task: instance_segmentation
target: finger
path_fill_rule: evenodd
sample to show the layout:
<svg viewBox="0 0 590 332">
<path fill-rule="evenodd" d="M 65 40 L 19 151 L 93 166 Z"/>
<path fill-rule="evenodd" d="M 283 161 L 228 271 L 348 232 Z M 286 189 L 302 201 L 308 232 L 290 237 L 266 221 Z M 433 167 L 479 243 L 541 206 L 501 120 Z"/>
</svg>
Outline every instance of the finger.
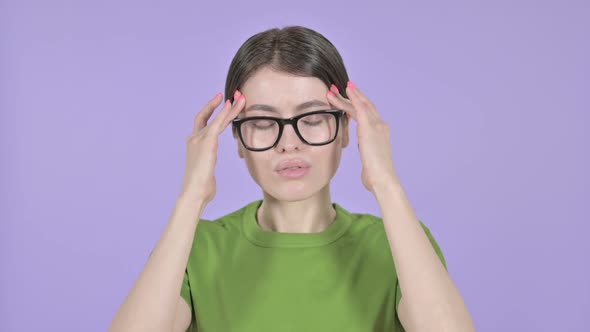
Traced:
<svg viewBox="0 0 590 332">
<path fill-rule="evenodd" d="M 357 121 L 361 122 L 368 119 L 371 115 L 367 112 L 366 106 L 358 97 L 354 90 L 354 86 L 349 83 L 347 86 L 346 90 L 352 104 L 356 111 L 358 120 Z"/>
<path fill-rule="evenodd" d="M 220 133 L 219 128 L 223 119 L 225 118 L 226 114 L 232 107 L 230 99 L 226 99 L 224 104 L 220 111 L 216 114 L 215 118 L 212 120 L 208 126 L 209 127 L 216 133 Z"/>
<path fill-rule="evenodd" d="M 222 129 L 223 129 L 229 125 L 238 115 L 244 108 L 245 104 L 246 104 L 245 99 L 245 95 L 239 94 L 239 96 L 232 107 L 231 111 L 229 112 L 227 117 L 224 121 L 222 125 Z"/>
<path fill-rule="evenodd" d="M 220 134 L 227 126 L 237 115 L 242 109 L 245 103 L 245 98 L 242 94 L 238 99 L 237 103 L 233 107 L 231 104 L 229 99 L 227 100 L 227 104 L 220 112 L 216 117 L 211 124 L 211 126 L 217 134 Z"/>
<path fill-rule="evenodd" d="M 232 105 L 235 105 L 236 104 L 238 99 L 241 95 L 241 92 L 237 89 L 236 89 L 233 96 L 233 100 Z"/>
<path fill-rule="evenodd" d="M 328 91 L 327 95 L 328 101 L 329 103 L 333 105 L 338 109 L 344 110 L 347 116 L 352 117 L 355 121 L 359 121 L 357 119 L 357 111 L 356 111 L 351 103 L 343 100 L 335 95 L 332 91 Z"/>
<path fill-rule="evenodd" d="M 340 99 L 344 101 L 345 101 L 350 104 L 350 100 L 343 95 L 335 84 L 332 84 L 330 88 L 331 91 Z"/>
<path fill-rule="evenodd" d="M 332 84 L 330 88 L 330 92 L 331 90 L 341 102 L 342 101 L 345 105 L 348 105 L 348 109 L 352 109 L 354 114 L 354 117 L 352 115 L 352 113 L 346 113 L 347 117 L 352 117 L 356 120 L 358 119 L 358 115 L 356 115 L 356 111 L 350 100 L 341 93 L 339 91 L 338 87 L 334 84 Z"/>
<path fill-rule="evenodd" d="M 232 106 L 235 106 L 238 102 L 239 99 L 242 95 L 241 90 L 240 92 L 237 88 L 234 93 L 233 99 L 233 103 Z M 235 116 L 232 116 L 230 121 L 234 119 L 235 119 L 240 112 L 242 110 L 239 110 Z M 245 96 L 244 97 L 245 99 Z"/>
<path fill-rule="evenodd" d="M 341 102 L 339 105 L 341 109 L 347 110 L 351 110 L 351 112 L 345 114 L 349 117 L 354 117 L 352 118 L 356 120 L 356 114 L 354 114 L 356 111 L 353 106 L 350 100 L 341 94 L 338 88 L 335 84 L 331 84 L 330 89 L 330 90 Z M 345 106 L 342 106 L 342 102 Z"/>
<path fill-rule="evenodd" d="M 333 92 L 338 96 L 340 96 L 340 93 L 338 88 L 335 84 L 331 84 L 330 89 Z"/>
<path fill-rule="evenodd" d="M 364 104 L 368 113 L 374 118 L 379 118 L 375 105 L 367 98 L 364 94 L 354 83 L 350 82 L 353 88 L 353 91 L 360 101 L 360 102 Z"/>
<path fill-rule="evenodd" d="M 200 130 L 206 126 L 209 119 L 211 115 L 214 111 L 219 105 L 221 101 L 221 93 L 217 93 L 203 108 L 195 117 L 194 121 L 193 134 L 197 134 Z"/>
<path fill-rule="evenodd" d="M 373 106 L 368 104 L 361 98 L 357 87 L 351 82 L 347 89 L 349 96 L 351 96 L 351 100 L 355 106 L 359 108 L 361 115 L 371 122 L 375 122 L 379 120 L 379 118 L 374 109 L 372 109 Z"/>
</svg>

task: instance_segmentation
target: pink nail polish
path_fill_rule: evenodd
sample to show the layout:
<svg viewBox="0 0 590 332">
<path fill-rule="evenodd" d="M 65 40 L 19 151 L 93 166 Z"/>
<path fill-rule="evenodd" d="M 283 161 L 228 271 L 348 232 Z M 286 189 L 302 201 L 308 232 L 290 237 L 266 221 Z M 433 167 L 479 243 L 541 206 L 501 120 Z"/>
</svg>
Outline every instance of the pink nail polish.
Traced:
<svg viewBox="0 0 590 332">
<path fill-rule="evenodd" d="M 235 90 L 234 95 L 234 99 L 237 99 L 239 97 L 239 93 L 238 90 Z"/>
<path fill-rule="evenodd" d="M 339 90 L 335 84 L 332 84 L 331 87 L 332 88 L 337 92 L 339 92 Z"/>
<path fill-rule="evenodd" d="M 349 80 L 347 84 L 348 87 L 352 89 L 356 88 L 356 86 L 353 82 Z"/>
<path fill-rule="evenodd" d="M 328 94 L 333 95 L 331 96 L 335 96 L 334 92 L 333 92 L 329 90 L 328 89 Z"/>
</svg>

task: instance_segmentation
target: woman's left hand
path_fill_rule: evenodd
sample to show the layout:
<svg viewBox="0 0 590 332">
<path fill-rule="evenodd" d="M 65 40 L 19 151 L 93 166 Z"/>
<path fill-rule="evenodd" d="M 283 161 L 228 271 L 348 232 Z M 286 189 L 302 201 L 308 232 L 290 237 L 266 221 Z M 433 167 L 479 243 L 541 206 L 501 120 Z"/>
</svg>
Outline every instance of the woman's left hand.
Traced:
<svg viewBox="0 0 590 332">
<path fill-rule="evenodd" d="M 375 105 L 349 80 L 346 90 L 346 93 L 349 98 L 344 98 L 334 84 L 327 93 L 327 97 L 329 102 L 338 109 L 344 110 L 347 116 L 354 119 L 357 123 L 358 146 L 360 153 L 363 167 L 361 176 L 363 185 L 374 194 L 377 186 L 391 184 L 387 181 L 398 181 L 394 168 L 391 153 L 390 135 L 388 124 L 383 121 L 378 114 Z"/>
</svg>

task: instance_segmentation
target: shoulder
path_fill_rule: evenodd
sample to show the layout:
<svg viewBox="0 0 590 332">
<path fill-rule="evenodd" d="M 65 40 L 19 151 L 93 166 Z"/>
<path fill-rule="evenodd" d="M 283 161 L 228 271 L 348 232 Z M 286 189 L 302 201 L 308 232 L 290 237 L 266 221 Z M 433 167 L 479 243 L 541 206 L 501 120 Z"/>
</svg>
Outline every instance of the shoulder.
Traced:
<svg viewBox="0 0 590 332">
<path fill-rule="evenodd" d="M 365 237 L 371 242 L 372 242 L 375 249 L 381 250 L 385 247 L 390 248 L 388 241 L 383 218 L 370 213 L 366 213 L 350 212 L 350 215 L 353 221 L 351 228 L 354 234 Z M 439 255 L 441 254 L 440 246 L 438 244 L 430 229 L 420 218 L 418 221 L 421 227 L 427 236 L 429 240 Z"/>
<path fill-rule="evenodd" d="M 238 236 L 241 228 L 241 223 L 247 210 L 251 208 L 256 201 L 239 207 L 223 215 L 213 219 L 211 218 L 201 218 L 198 223 L 195 233 L 194 242 L 201 242 L 211 240 L 221 241 L 229 236 L 235 235 Z"/>
<path fill-rule="evenodd" d="M 370 218 L 373 223 L 371 233 L 375 243 L 373 248 L 378 252 L 382 253 L 388 258 L 392 257 L 391 249 L 385 228 L 384 223 L 382 218 L 377 216 L 369 215 L 365 218 Z M 446 269 L 447 265 L 446 260 L 440 245 L 430 228 L 425 224 L 422 220 L 418 219 L 420 225 L 432 246 L 437 255 L 445 267 Z"/>
<path fill-rule="evenodd" d="M 386 236 L 383 218 L 369 213 L 365 213 L 351 212 L 350 214 L 355 222 L 352 224 L 356 224 L 358 228 L 359 227 L 365 227 L 371 232 L 377 235 L 382 236 Z M 429 238 L 433 238 L 432 233 L 430 229 L 424 222 L 419 219 L 418 221 L 424 231 L 429 237 Z"/>
<path fill-rule="evenodd" d="M 368 247 L 372 247 L 376 241 L 378 241 L 385 234 L 382 219 L 375 215 L 363 212 L 349 211 L 339 206 L 340 209 L 350 221 L 350 226 L 346 236 L 354 238 L 356 243 Z"/>
<path fill-rule="evenodd" d="M 206 227 L 209 230 L 226 230 L 234 228 L 239 226 L 240 222 L 244 219 L 246 213 L 251 212 L 251 211 L 259 201 L 257 200 L 238 207 L 231 211 L 214 219 L 202 219 L 198 222 L 206 221 L 204 228 Z"/>
<path fill-rule="evenodd" d="M 199 219 L 194 235 L 190 252 L 188 266 L 190 271 L 192 267 L 198 266 L 211 268 L 210 264 L 215 264 L 227 251 L 227 249 L 232 247 L 240 240 L 241 232 L 240 222 L 242 219 L 243 207 L 242 207 L 214 219 L 210 218 L 203 218 Z"/>
</svg>

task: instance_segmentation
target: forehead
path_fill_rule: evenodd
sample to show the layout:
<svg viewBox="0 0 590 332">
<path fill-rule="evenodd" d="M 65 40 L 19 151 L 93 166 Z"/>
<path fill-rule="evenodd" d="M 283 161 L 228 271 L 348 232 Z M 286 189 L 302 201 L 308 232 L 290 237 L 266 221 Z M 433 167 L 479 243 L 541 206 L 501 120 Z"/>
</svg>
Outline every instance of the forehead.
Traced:
<svg viewBox="0 0 590 332">
<path fill-rule="evenodd" d="M 328 88 L 321 80 L 315 77 L 302 77 L 272 70 L 265 67 L 258 71 L 248 79 L 242 87 L 241 91 L 246 97 L 246 109 L 249 105 L 256 104 L 267 104 L 275 107 L 281 112 L 291 112 L 295 106 L 314 99 L 320 100 L 327 103 L 326 93 Z"/>
</svg>

